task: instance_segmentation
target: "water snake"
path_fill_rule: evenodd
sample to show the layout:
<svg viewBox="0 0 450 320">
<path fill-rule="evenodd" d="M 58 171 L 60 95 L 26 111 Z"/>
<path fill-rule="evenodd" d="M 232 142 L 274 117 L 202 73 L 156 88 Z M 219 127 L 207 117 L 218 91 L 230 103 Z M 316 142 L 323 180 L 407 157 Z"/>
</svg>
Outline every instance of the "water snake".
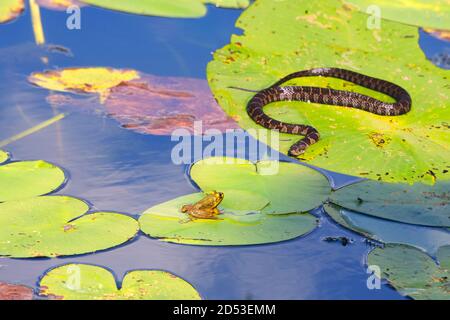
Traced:
<svg viewBox="0 0 450 320">
<path fill-rule="evenodd" d="M 289 150 L 289 156 L 300 156 L 311 145 L 315 143 L 319 140 L 319 132 L 313 127 L 308 125 L 287 123 L 276 120 L 264 113 L 263 107 L 268 104 L 279 101 L 300 101 L 331 105 L 355 108 L 379 115 L 391 116 L 395 116 L 407 113 L 411 108 L 411 98 L 407 91 L 394 83 L 364 75 L 359 73 L 343 69 L 335 68 L 317 68 L 293 73 L 283 78 L 271 86 L 256 93 L 247 104 L 247 114 L 257 123 L 266 128 L 274 130 L 284 133 L 297 134 L 305 137 L 292 145 Z M 389 103 L 358 93 L 327 88 L 304 86 L 286 86 L 282 87 L 281 85 L 291 79 L 302 77 L 310 77 L 312 76 L 319 76 L 336 78 L 351 82 L 356 84 L 385 94 L 395 99 L 396 103 Z"/>
</svg>

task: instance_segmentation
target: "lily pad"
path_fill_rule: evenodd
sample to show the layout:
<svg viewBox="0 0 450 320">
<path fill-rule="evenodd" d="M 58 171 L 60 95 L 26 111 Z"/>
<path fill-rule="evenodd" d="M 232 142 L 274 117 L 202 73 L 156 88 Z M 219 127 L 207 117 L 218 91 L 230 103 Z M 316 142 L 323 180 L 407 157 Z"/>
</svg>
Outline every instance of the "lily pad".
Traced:
<svg viewBox="0 0 450 320">
<path fill-rule="evenodd" d="M 450 182 L 438 182 L 432 186 L 419 183 L 413 185 L 403 184 L 395 184 L 385 183 L 367 180 L 350 185 L 340 189 L 332 193 L 330 200 L 334 203 L 345 208 L 370 215 L 386 219 L 402 222 L 421 225 L 430 226 L 450 227 L 450 213 L 449 209 L 450 201 Z"/>
<path fill-rule="evenodd" d="M 425 251 L 431 255 L 435 255 L 438 249 L 442 246 L 450 244 L 450 233 L 448 229 L 414 225 L 391 221 L 374 217 L 345 209 L 332 204 L 323 205 L 325 210 L 334 221 L 344 227 L 362 235 L 370 239 L 383 243 L 393 243 L 409 245 Z"/>
<path fill-rule="evenodd" d="M 33 298 L 33 289 L 26 286 L 1 282 L 0 283 L 0 300 L 32 300 Z"/>
<path fill-rule="evenodd" d="M 123 82 L 139 78 L 139 75 L 137 71 L 129 69 L 117 69 L 98 67 L 94 67 L 90 68 L 69 68 L 57 70 L 51 70 L 43 72 L 37 72 L 33 73 L 28 77 L 28 81 L 33 84 L 50 90 L 78 93 L 95 93 L 99 94 L 102 101 L 108 96 L 109 90 Z"/>
<path fill-rule="evenodd" d="M 2 150 L 0 150 L 0 164 L 4 163 L 5 162 L 9 159 L 9 154 L 6 152 Z"/>
<path fill-rule="evenodd" d="M 378 248 L 374 249 L 368 256 L 368 264 L 379 266 L 382 272 L 382 277 L 387 279 L 391 285 L 403 295 L 407 296 L 420 300 L 450 300 L 450 271 L 449 267 L 450 257 L 450 246 L 445 246 L 440 248 L 437 254 L 437 258 L 440 264 L 438 266 L 430 257 L 420 250 L 409 246 L 401 245 L 387 245 L 384 249 Z"/>
<path fill-rule="evenodd" d="M 310 232 L 318 225 L 315 217 L 307 213 L 278 215 L 269 215 L 258 212 L 246 215 L 227 213 L 220 214 L 217 220 L 207 219 L 198 219 L 189 221 L 186 214 L 181 213 L 180 209 L 183 205 L 197 202 L 204 196 L 201 192 L 177 198 L 155 206 L 147 210 L 140 216 L 139 223 L 143 232 L 152 237 L 164 241 L 176 243 L 217 246 L 232 245 L 249 245 L 278 242 L 295 238 Z M 230 200 L 227 204 L 240 207 L 241 203 L 234 204 Z M 228 194 L 225 193 L 225 200 Z M 226 211 L 230 211 L 222 207 Z"/>
<path fill-rule="evenodd" d="M 119 1 L 109 0 L 82 0 L 85 3 L 108 9 L 134 14 L 156 16 L 186 18 L 192 18 L 201 17 L 205 15 L 207 11 L 205 4 L 213 4 L 219 7 L 230 8 L 246 8 L 249 4 L 249 0 L 179 0 L 175 1 L 159 0 L 141 0 L 137 1 L 133 0 L 123 0 Z"/>
<path fill-rule="evenodd" d="M 59 188 L 65 182 L 65 175 L 63 170 L 56 166 L 47 162 L 40 160 L 36 161 L 24 161 L 8 163 L 0 167 L 0 202 L 23 199 L 50 193 Z"/>
<path fill-rule="evenodd" d="M 5 23 L 13 20 L 19 16 L 21 15 L 25 8 L 24 4 L 24 0 L 2 0 L 0 4 L 0 23 Z"/>
<path fill-rule="evenodd" d="M 441 40 L 450 41 L 450 30 L 429 29 L 427 29 L 429 28 L 425 29 L 424 30 L 424 31 L 436 38 L 437 38 Z"/>
<path fill-rule="evenodd" d="M 212 129 L 223 133 L 228 129 L 239 129 L 237 123 L 222 110 L 213 97 L 206 80 L 181 77 L 162 77 L 142 73 L 138 73 L 139 77 L 135 80 L 112 83 L 103 97 L 102 103 L 104 108 L 97 110 L 105 112 L 109 116 L 117 120 L 124 128 L 145 134 L 164 135 L 171 135 L 175 129 L 185 130 L 186 134 L 202 134 L 207 133 Z M 91 109 L 98 109 L 98 102 L 90 97 L 81 99 L 71 96 L 52 93 L 47 99 L 52 106 Z M 201 121 L 201 127 L 195 125 L 195 121 Z"/>
<path fill-rule="evenodd" d="M 381 17 L 384 19 L 392 20 L 411 25 L 426 27 L 445 29 L 450 30 L 450 5 L 448 0 L 400 0 L 395 1 L 383 0 L 345 0 L 345 2 L 354 5 L 360 10 L 367 13 L 372 14 L 376 11 L 373 10 L 379 10 Z"/>
<path fill-rule="evenodd" d="M 45 196 L 1 203 L 0 207 L 0 255 L 18 258 L 39 257 L 53 257 L 89 253 L 110 248 L 126 242 L 135 236 L 139 228 L 136 220 L 126 215 L 109 212 L 97 212 L 86 214 L 89 208 L 87 204 L 81 200 L 65 196 Z"/>
<path fill-rule="evenodd" d="M 322 204 L 330 194 L 331 188 L 327 179 L 324 175 L 313 169 L 295 163 L 272 161 L 267 160 L 254 163 L 246 160 L 223 157 L 212 157 L 195 163 L 190 170 L 190 176 L 203 191 L 210 191 L 215 190 L 220 191 L 230 189 L 235 190 L 248 191 L 262 196 L 269 200 L 269 204 L 261 211 L 266 214 L 286 214 L 298 212 L 306 212 L 315 208 Z M 272 167 L 274 171 L 264 171 Z"/>
<path fill-rule="evenodd" d="M 193 286 L 184 280 L 168 272 L 157 270 L 134 270 L 127 273 L 119 287 L 114 276 L 110 271 L 102 267 L 84 264 L 68 264 L 53 269 L 49 271 L 44 275 L 39 284 L 40 288 L 40 295 L 63 300 L 201 300 L 200 296 Z"/>
<path fill-rule="evenodd" d="M 405 115 L 394 117 L 376 115 L 356 109 L 293 101 L 273 103 L 265 107 L 265 111 L 272 117 L 286 122 L 308 124 L 317 128 L 321 135 L 320 141 L 307 149 L 300 159 L 316 166 L 340 173 L 393 182 L 406 182 L 423 181 L 432 184 L 436 179 L 448 179 L 450 150 L 447 146 L 450 139 L 449 71 L 438 68 L 428 61 L 418 44 L 419 35 L 418 28 L 390 21 L 384 21 L 381 29 L 367 29 L 367 15 L 349 7 L 336 0 L 326 2 L 299 0 L 274 1 L 260 0 L 243 12 L 236 25 L 245 31 L 243 35 L 233 35 L 230 44 L 214 52 L 214 60 L 209 63 L 207 73 L 210 86 L 221 107 L 245 129 L 252 128 L 266 130 L 254 122 L 246 113 L 246 105 L 254 93 L 234 89 L 229 86 L 258 90 L 264 89 L 290 73 L 311 68 L 326 67 L 335 67 L 347 69 L 396 83 L 406 89 L 411 95 L 413 103 L 411 111 Z M 383 100 L 388 98 L 370 90 L 341 80 L 321 77 L 309 77 L 291 81 L 286 84 L 318 86 L 362 93 Z M 279 150 L 286 154 L 290 146 L 302 137 L 297 135 L 280 134 Z"/>
</svg>

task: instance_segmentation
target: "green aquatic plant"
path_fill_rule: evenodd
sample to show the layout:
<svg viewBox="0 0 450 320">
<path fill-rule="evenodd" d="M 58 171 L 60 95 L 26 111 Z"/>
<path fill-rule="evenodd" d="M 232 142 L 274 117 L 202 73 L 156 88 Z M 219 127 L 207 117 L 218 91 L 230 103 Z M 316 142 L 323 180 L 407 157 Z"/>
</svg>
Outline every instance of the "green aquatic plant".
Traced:
<svg viewBox="0 0 450 320">
<path fill-rule="evenodd" d="M 159 0 L 142 0 L 138 1 L 132 0 L 123 0 L 119 1 L 109 0 L 82 0 L 84 3 L 118 11 L 135 14 L 146 15 L 181 18 L 195 18 L 204 16 L 207 12 L 206 4 L 211 4 L 225 8 L 244 8 L 248 6 L 250 1 L 248 0 L 179 0 L 175 1 Z"/>
<path fill-rule="evenodd" d="M 403 245 L 392 244 L 382 248 L 376 248 L 368 255 L 368 264 L 371 266 L 378 266 L 381 270 L 381 276 L 387 279 L 391 285 L 403 295 L 419 300 L 446 300 L 450 299 L 450 246 L 444 246 L 439 249 L 436 257 L 439 263 L 438 264 L 429 256 L 420 250 L 409 246 Z"/>
<path fill-rule="evenodd" d="M 246 103 L 255 94 L 230 87 L 258 90 L 266 88 L 290 73 L 302 70 L 321 67 L 335 67 L 352 70 L 373 77 L 390 81 L 404 88 L 410 93 L 413 103 L 411 111 L 404 115 L 395 117 L 375 115 L 361 110 L 300 102 L 279 102 L 268 105 L 264 109 L 270 117 L 286 122 L 313 125 L 321 134 L 320 141 L 307 149 L 300 159 L 319 167 L 341 173 L 392 182 L 409 182 L 422 181 L 430 184 L 439 179 L 448 179 L 448 162 L 450 151 L 446 146 L 450 138 L 449 122 L 450 116 L 448 79 L 450 72 L 437 67 L 427 60 L 418 44 L 419 28 L 385 20 L 381 29 L 368 28 L 366 14 L 342 4 L 339 0 L 332 0 L 325 2 L 298 0 L 275 1 L 261 0 L 256 2 L 243 13 L 237 22 L 237 26 L 245 31 L 243 35 L 233 35 L 229 44 L 214 53 L 214 60 L 208 64 L 207 73 L 210 86 L 221 107 L 245 129 L 254 128 L 266 130 L 254 122 L 246 113 Z M 308 77 L 291 81 L 287 84 L 331 87 L 342 90 L 359 92 L 388 102 L 393 100 L 381 94 L 345 81 L 329 78 Z M 296 135 L 280 134 L 279 151 L 286 154 L 290 146 L 301 137 Z"/>
<path fill-rule="evenodd" d="M 412 185 L 399 183 L 395 184 L 366 180 L 342 188 L 332 193 L 330 197 L 330 201 L 338 205 L 351 210 L 382 218 L 401 222 L 427 226 L 450 227 L 450 213 L 449 209 L 450 201 L 450 182 L 444 181 L 439 181 L 433 186 L 420 183 Z"/>
<path fill-rule="evenodd" d="M 39 160 L 37 161 L 25 161 L 13 162 L 0 166 L 0 202 L 23 199 L 24 199 L 50 193 L 59 188 L 65 182 L 65 175 L 62 169 L 45 161 Z"/>
<path fill-rule="evenodd" d="M 18 258 L 43 257 L 54 257 L 89 253 L 110 248 L 126 242 L 135 236 L 139 229 L 137 221 L 126 215 L 110 212 L 99 212 L 87 213 L 89 207 L 85 202 L 78 199 L 66 196 L 44 196 L 0 203 L 0 256 L 6 256 Z"/>
<path fill-rule="evenodd" d="M 317 225 L 316 218 L 307 212 L 320 205 L 329 195 L 330 187 L 326 178 L 320 173 L 307 167 L 292 163 L 272 161 L 262 161 L 255 163 L 242 159 L 214 157 L 196 162 L 190 169 L 190 175 L 194 182 L 205 192 L 216 190 L 224 193 L 224 198 L 218 208 L 223 212 L 214 219 L 192 219 L 180 210 L 184 205 L 196 203 L 205 197 L 203 193 L 196 193 L 180 197 L 155 206 L 145 211 L 139 220 L 143 232 L 155 238 L 170 242 L 203 245 L 245 245 L 277 242 L 291 239 L 305 234 L 313 230 Z"/>
<path fill-rule="evenodd" d="M 66 300 L 201 300 L 200 296 L 193 286 L 184 280 L 168 272 L 157 270 L 134 270 L 127 273 L 119 286 L 111 272 L 102 267 L 84 264 L 68 264 L 49 270 L 39 282 L 40 291 L 40 295 L 57 299 Z"/>
<path fill-rule="evenodd" d="M 344 0 L 344 2 L 355 6 L 361 11 L 367 13 L 375 18 L 379 17 L 385 19 L 396 21 L 410 25 L 413 25 L 421 27 L 426 27 L 450 30 L 450 3 L 446 0 L 399 0 L 395 1 L 385 0 Z"/>
</svg>

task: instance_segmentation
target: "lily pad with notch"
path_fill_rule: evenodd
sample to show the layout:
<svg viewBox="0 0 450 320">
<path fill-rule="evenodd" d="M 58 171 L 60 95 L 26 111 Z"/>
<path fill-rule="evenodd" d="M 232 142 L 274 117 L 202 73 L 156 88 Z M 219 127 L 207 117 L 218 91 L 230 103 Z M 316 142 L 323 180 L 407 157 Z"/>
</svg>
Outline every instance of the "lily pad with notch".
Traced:
<svg viewBox="0 0 450 320">
<path fill-rule="evenodd" d="M 45 273 L 39 283 L 40 295 L 43 296 L 61 300 L 200 300 L 201 298 L 199 294 L 193 286 L 186 281 L 168 272 L 157 270 L 134 270 L 127 272 L 119 286 L 114 276 L 109 270 L 102 267 L 85 264 L 67 264 L 52 269 Z"/>
</svg>

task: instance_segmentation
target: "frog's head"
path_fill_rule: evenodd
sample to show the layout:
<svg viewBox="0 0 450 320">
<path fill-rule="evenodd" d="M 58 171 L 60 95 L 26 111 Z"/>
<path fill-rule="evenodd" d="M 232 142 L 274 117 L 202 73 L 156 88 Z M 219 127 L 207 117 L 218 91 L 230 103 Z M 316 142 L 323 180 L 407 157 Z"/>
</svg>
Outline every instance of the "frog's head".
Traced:
<svg viewBox="0 0 450 320">
<path fill-rule="evenodd" d="M 217 205 L 222 201 L 224 197 L 224 193 L 215 191 L 213 191 L 208 194 L 214 197 L 214 203 Z"/>
</svg>

